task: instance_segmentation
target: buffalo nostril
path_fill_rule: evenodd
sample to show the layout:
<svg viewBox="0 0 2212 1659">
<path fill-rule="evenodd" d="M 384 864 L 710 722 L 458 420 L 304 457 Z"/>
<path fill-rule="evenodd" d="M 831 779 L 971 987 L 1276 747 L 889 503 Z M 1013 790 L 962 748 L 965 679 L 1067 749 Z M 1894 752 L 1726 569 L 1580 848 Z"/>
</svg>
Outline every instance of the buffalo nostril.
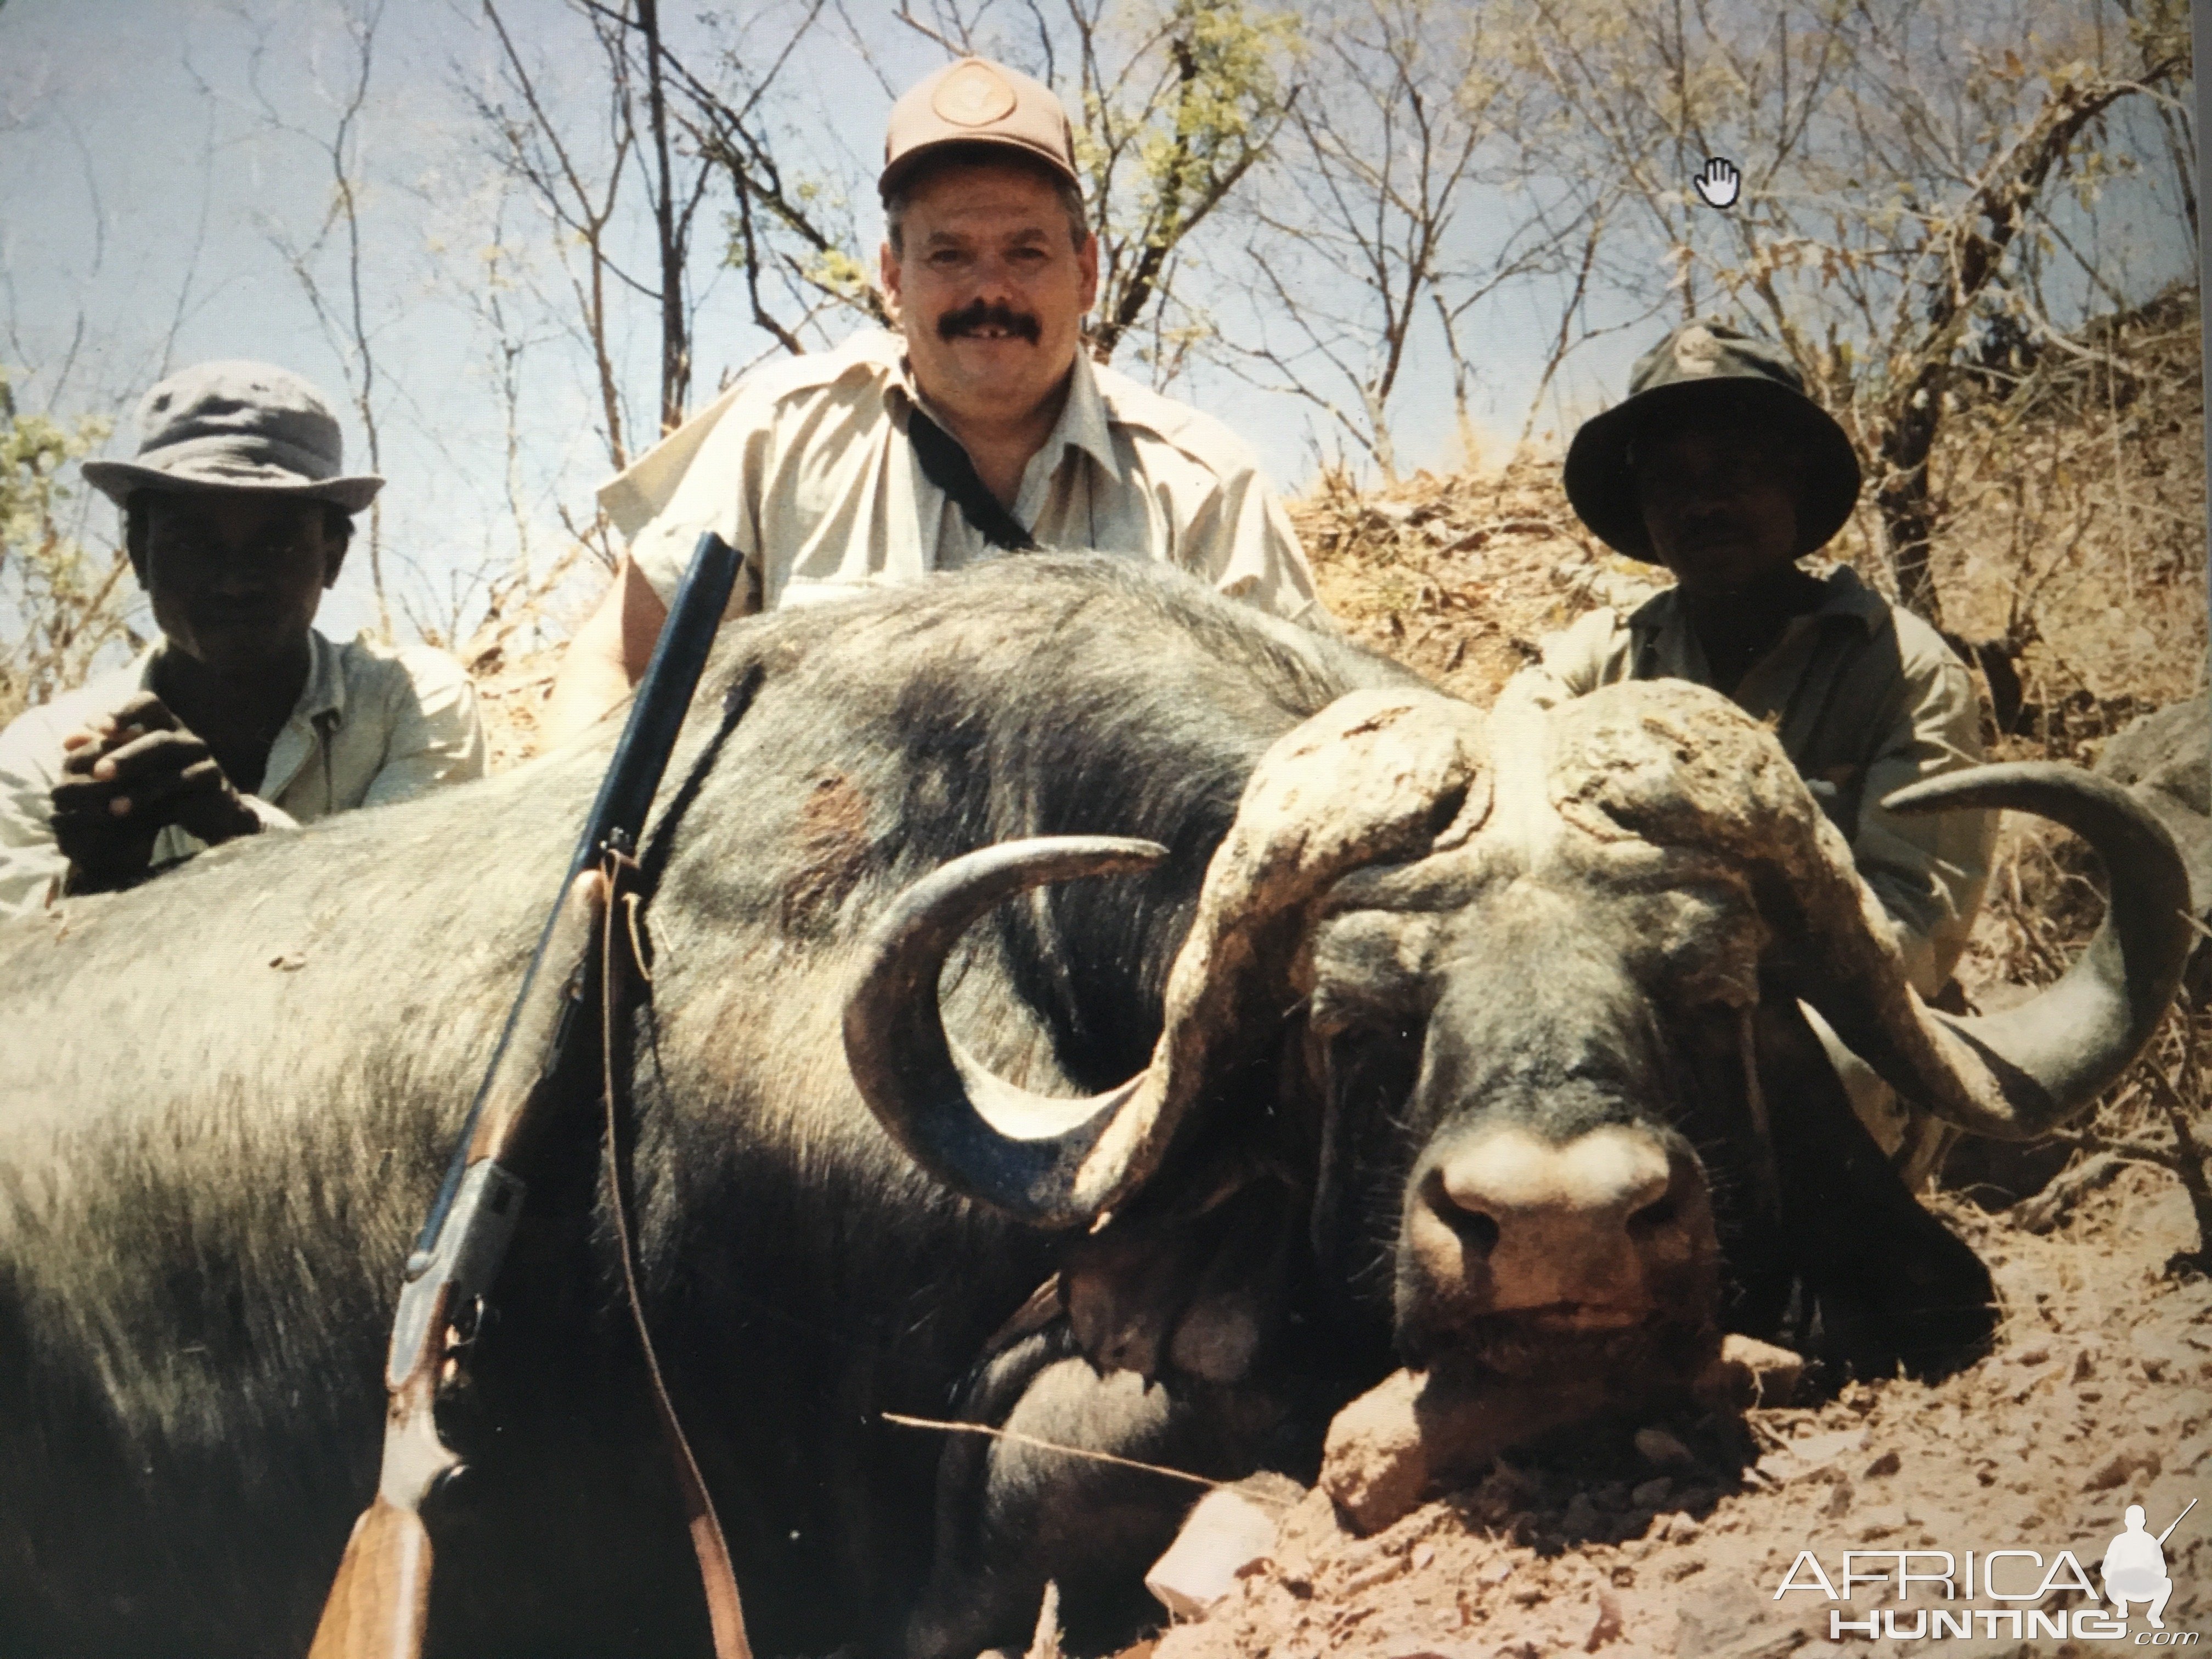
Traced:
<svg viewBox="0 0 2212 1659">
<path fill-rule="evenodd" d="M 1671 1192 L 1633 1212 L 1627 1218 L 1627 1226 L 1632 1233 L 1649 1233 L 1672 1224 L 1678 1218 L 1680 1206 L 1674 1195 Z"/>
<path fill-rule="evenodd" d="M 1447 1218 L 1471 1252 L 1478 1256 L 1487 1258 L 1502 1237 L 1500 1224 L 1494 1218 L 1480 1212 L 1459 1210 L 1455 1207 L 1446 1210 Z"/>
<path fill-rule="evenodd" d="M 1589 1328 L 1613 1328 L 1646 1316 L 1656 1276 L 1664 1278 L 1699 1212 L 1699 1189 L 1686 1172 L 1678 1180 L 1668 1146 L 1658 1132 L 1638 1124 L 1607 1125 L 1559 1139 L 1517 1123 L 1454 1139 L 1442 1147 L 1423 1184 L 1422 1225 L 1408 1237 L 1408 1249 L 1437 1284 L 1455 1285 L 1467 1307 L 1478 1313 L 1524 1313 Z"/>
<path fill-rule="evenodd" d="M 1503 1237 L 1500 1218 L 1479 1198 L 1455 1189 L 1448 1170 L 1433 1171 L 1424 1185 L 1427 1207 L 1456 1236 L 1463 1248 L 1478 1259 L 1486 1258 Z"/>
</svg>

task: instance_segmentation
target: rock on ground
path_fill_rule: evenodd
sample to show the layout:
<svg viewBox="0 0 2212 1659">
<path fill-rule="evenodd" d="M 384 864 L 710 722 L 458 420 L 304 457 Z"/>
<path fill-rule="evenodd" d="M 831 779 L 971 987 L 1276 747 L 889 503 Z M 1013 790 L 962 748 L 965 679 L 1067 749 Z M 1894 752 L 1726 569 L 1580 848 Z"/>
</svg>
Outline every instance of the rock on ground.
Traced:
<svg viewBox="0 0 2212 1659">
<path fill-rule="evenodd" d="M 1801 1549 L 1812 1548 L 1833 1570 L 1844 1550 L 2070 1550 L 2094 1571 L 2129 1502 L 2144 1504 L 2155 1530 L 2212 1485 L 2212 1286 L 2163 1276 L 2163 1263 L 2193 1238 L 2185 1198 L 2165 1174 L 2138 1167 L 2087 1200 L 2068 1229 L 2046 1237 L 1938 1200 L 1994 1269 L 2008 1310 L 1996 1351 L 1975 1367 L 1934 1386 L 1893 1379 L 1853 1384 L 1817 1407 L 1756 1407 L 1747 1417 L 1756 1460 L 1739 1474 L 1722 1446 L 1692 1423 L 1666 1425 L 1692 1461 L 1643 1455 L 1632 1443 L 1508 1458 L 1474 1486 L 1418 1508 L 1372 1537 L 1358 1537 L 1318 1489 L 1285 1520 L 1273 1553 L 1203 1620 L 1175 1626 L 1158 1640 L 1153 1659 L 1344 1656 L 1347 1659 L 1518 1659 L 1590 1652 L 1617 1659 L 1776 1659 L 1800 1650 L 1950 1659 L 2105 1651 L 2040 1639 L 1865 1641 L 1827 1648 L 1826 1601 L 1815 1595 L 1773 1595 Z M 2212 1632 L 2212 1504 L 2201 1504 L 2168 1541 L 2169 1631 Z"/>
</svg>

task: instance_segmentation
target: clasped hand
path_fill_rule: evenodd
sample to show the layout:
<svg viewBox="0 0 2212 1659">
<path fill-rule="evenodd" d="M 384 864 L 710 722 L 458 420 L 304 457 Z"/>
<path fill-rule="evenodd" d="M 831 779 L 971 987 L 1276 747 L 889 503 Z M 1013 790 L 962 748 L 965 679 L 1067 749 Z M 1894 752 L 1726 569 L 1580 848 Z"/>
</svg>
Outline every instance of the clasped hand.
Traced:
<svg viewBox="0 0 2212 1659">
<path fill-rule="evenodd" d="M 127 884 L 148 869 L 155 836 L 172 823 L 210 845 L 258 831 L 260 823 L 198 735 L 182 725 L 157 696 L 142 690 L 114 711 L 64 738 L 64 778 L 52 789 L 52 828 L 58 848 L 70 861 L 70 891 L 106 890 Z"/>
</svg>

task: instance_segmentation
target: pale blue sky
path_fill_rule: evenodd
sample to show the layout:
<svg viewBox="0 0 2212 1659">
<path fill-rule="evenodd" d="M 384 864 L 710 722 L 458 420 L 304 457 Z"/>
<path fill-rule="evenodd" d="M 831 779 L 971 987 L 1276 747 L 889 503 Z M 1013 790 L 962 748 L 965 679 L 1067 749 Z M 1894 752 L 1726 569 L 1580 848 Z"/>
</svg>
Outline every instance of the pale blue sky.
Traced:
<svg viewBox="0 0 2212 1659">
<path fill-rule="evenodd" d="M 284 122 L 324 135 L 336 117 L 331 93 L 353 67 L 329 0 L 6 0 L 0 6 L 0 352 L 26 407 L 125 413 L 111 448 L 127 453 L 135 398 L 165 369 L 213 356 L 250 356 L 284 362 L 341 394 L 343 362 L 311 311 L 278 244 L 311 237 L 331 189 L 328 160 Z M 362 133 L 368 320 L 381 368 L 388 585 L 424 598 L 514 549 L 502 427 L 484 330 L 465 301 L 500 210 L 483 132 L 458 88 L 489 74 L 494 46 L 477 6 L 460 0 L 388 0 Z M 546 333 L 524 355 L 525 441 L 517 471 L 523 517 L 541 559 L 559 540 L 560 510 L 584 519 L 607 461 L 590 428 L 595 397 L 573 344 Z M 875 75 L 831 29 L 793 66 L 791 106 L 823 148 L 807 165 L 866 175 L 889 102 Z M 1540 287 L 1489 312 L 1475 336 L 1477 419 L 1501 442 L 1517 432 L 1556 320 L 1556 296 Z M 1261 393 L 1213 371 L 1177 389 L 1233 421 L 1286 487 L 1308 482 L 1317 451 L 1310 411 L 1297 400 Z M 744 314 L 734 273 L 712 271 L 713 233 L 702 235 L 696 385 L 703 390 L 768 349 Z M 1442 353 L 1416 354 L 1396 421 L 1404 465 L 1448 467 L 1458 459 Z M 1603 404 L 1650 328 L 1598 343 L 1571 361 L 1553 396 L 1571 417 Z M 941 60 L 938 48 L 854 3 L 889 76 L 901 84 Z M 542 51 L 573 36 L 574 21 L 554 0 L 511 0 L 507 11 Z M 365 569 L 349 569 L 325 610 L 325 627 L 341 635 L 374 619 Z M 648 396 L 655 343 L 649 311 L 637 307 L 618 345 L 637 396 Z M 594 61 L 556 52 L 544 66 L 551 95 L 581 111 Z M 104 540 L 113 520 L 104 505 L 91 507 L 88 530 Z M 535 229 L 526 204 L 505 206 L 508 226 Z M 695 9 L 676 5 L 668 27 L 696 33 Z M 870 200 L 857 218 L 870 248 L 879 223 Z M 779 14 L 763 6 L 753 21 L 773 32 Z M 326 283 L 339 274 L 334 255 L 316 265 Z M 348 441 L 360 459 L 360 423 L 348 420 Z M 1213 298 L 1229 323 L 1238 297 Z"/>
</svg>

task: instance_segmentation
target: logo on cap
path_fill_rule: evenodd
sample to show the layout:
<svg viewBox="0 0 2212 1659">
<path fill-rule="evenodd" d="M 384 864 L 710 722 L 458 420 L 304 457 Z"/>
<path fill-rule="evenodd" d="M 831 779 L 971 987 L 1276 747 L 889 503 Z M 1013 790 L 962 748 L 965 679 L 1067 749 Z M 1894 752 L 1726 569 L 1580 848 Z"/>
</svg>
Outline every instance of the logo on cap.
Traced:
<svg viewBox="0 0 2212 1659">
<path fill-rule="evenodd" d="M 941 82 L 932 98 L 933 111 L 946 122 L 958 126 L 983 127 L 1005 118 L 1017 109 L 1018 94 L 1004 77 L 985 63 L 972 61 L 959 65 Z"/>
<path fill-rule="evenodd" d="M 1677 371 L 1686 375 L 1700 376 L 1712 374 L 1717 369 L 1720 355 L 1720 342 L 1706 327 L 1692 326 L 1684 330 L 1675 343 L 1674 355 Z"/>
</svg>

